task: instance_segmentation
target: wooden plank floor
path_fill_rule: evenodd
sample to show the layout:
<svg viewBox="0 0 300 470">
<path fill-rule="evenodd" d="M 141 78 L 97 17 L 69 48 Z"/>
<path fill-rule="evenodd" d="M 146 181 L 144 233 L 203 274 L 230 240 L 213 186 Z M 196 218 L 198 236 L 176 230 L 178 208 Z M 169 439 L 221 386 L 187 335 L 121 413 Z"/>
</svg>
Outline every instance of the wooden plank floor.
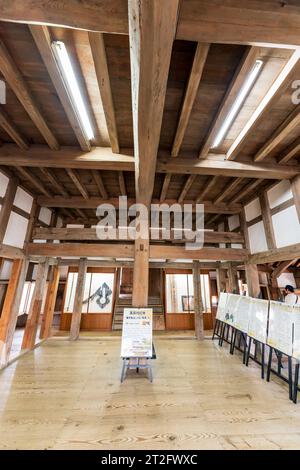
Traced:
<svg viewBox="0 0 300 470">
<path fill-rule="evenodd" d="M 287 386 L 275 379 L 269 384 L 261 380 L 258 367 L 252 363 L 248 370 L 242 365 L 240 355 L 230 356 L 226 348 L 221 349 L 209 339 L 200 344 L 184 335 L 181 339 L 159 335 L 155 341 L 158 358 L 154 363 L 154 381 L 152 385 L 143 377 L 132 373 L 122 386 L 119 381 L 121 362 L 119 358 L 120 338 L 115 336 L 89 337 L 85 336 L 75 343 L 62 338 L 54 338 L 45 342 L 34 351 L 24 356 L 0 373 L 0 449 L 7 449 L 300 449 L 300 405 L 294 405 L 288 401 Z"/>
</svg>

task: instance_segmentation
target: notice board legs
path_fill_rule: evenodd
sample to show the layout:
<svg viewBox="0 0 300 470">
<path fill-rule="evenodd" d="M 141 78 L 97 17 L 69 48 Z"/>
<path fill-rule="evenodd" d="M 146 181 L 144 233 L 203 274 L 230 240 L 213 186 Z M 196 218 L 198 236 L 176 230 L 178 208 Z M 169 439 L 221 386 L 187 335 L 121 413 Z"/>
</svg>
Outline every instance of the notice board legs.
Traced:
<svg viewBox="0 0 300 470">
<path fill-rule="evenodd" d="M 247 349 L 246 356 L 245 364 L 248 368 L 249 362 L 250 354 L 252 342 L 252 338 L 250 337 L 249 336 L 249 341 Z"/>
<path fill-rule="evenodd" d="M 269 352 L 268 364 L 267 371 L 267 382 L 271 381 L 270 380 L 271 371 L 272 361 L 273 349 L 274 348 L 270 347 Z"/>
<path fill-rule="evenodd" d="M 293 400 L 293 382 L 292 365 L 292 357 L 290 356 L 288 356 L 288 375 L 289 393 L 289 399 L 292 400 Z"/>
<path fill-rule="evenodd" d="M 261 371 L 261 378 L 264 379 L 265 371 L 265 345 L 266 344 L 262 343 L 262 354 Z"/>
<path fill-rule="evenodd" d="M 297 362 L 295 368 L 294 384 L 294 388 L 293 401 L 296 405 L 297 401 L 298 388 L 299 378 L 299 366 L 300 366 L 299 362 Z"/>
</svg>

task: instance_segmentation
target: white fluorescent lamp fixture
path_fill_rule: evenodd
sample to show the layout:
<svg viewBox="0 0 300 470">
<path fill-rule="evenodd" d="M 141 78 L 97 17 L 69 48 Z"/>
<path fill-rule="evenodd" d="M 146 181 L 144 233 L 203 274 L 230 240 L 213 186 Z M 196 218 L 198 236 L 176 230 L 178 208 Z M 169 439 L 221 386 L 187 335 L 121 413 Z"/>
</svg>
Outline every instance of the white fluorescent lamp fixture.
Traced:
<svg viewBox="0 0 300 470">
<path fill-rule="evenodd" d="M 60 41 L 53 41 L 52 46 L 55 56 L 57 60 L 65 82 L 65 84 L 72 99 L 73 104 L 77 111 L 78 117 L 82 124 L 85 133 L 88 140 L 92 140 L 94 136 L 93 130 L 85 107 L 79 87 L 71 64 L 69 56 L 64 43 Z"/>
<path fill-rule="evenodd" d="M 212 148 L 218 147 L 224 138 L 244 101 L 253 85 L 256 79 L 263 64 L 263 60 L 256 60 L 255 64 L 252 70 L 248 76 L 239 93 L 230 111 L 224 121 L 219 131 L 216 136 L 212 146 Z"/>
</svg>

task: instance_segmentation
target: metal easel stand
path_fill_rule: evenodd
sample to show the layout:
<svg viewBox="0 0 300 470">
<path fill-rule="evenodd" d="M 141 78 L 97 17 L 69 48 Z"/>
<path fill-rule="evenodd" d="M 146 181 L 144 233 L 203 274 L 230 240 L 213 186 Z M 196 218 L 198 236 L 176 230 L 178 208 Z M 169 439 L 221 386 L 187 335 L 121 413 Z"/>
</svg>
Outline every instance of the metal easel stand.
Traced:
<svg viewBox="0 0 300 470">
<path fill-rule="evenodd" d="M 296 380 L 293 388 L 293 380 L 292 361 L 292 357 L 287 354 L 288 360 L 288 376 L 287 378 L 281 374 L 281 360 L 283 353 L 274 349 L 274 348 L 269 346 L 269 354 L 267 372 L 267 382 L 271 381 L 270 380 L 271 372 L 289 384 L 289 399 L 296 403 L 297 397 L 297 393 L 295 393 L 295 386 L 297 390 L 299 385 L 296 385 Z M 278 366 L 277 371 L 272 368 L 272 362 L 273 350 L 276 354 L 278 362 Z M 296 376 L 296 370 L 295 372 L 295 378 Z M 297 373 L 299 374 L 299 369 Z"/>
<path fill-rule="evenodd" d="M 149 362 L 152 358 L 139 357 L 137 357 L 132 358 L 123 358 L 123 362 L 121 374 L 121 383 L 123 383 L 126 377 L 127 371 L 128 370 L 132 370 L 136 369 L 136 371 L 138 374 L 140 369 L 147 369 L 148 373 L 148 378 L 151 383 L 153 382 L 152 366 L 150 362 Z"/>
<path fill-rule="evenodd" d="M 251 337 L 249 337 L 245 360 L 244 364 L 248 367 L 250 358 L 256 362 L 257 363 L 261 365 L 261 378 L 264 379 L 265 375 L 265 344 L 257 340 L 255 340 Z M 261 360 L 260 362 L 257 358 L 257 347 L 258 343 L 261 347 Z M 255 351 L 254 356 L 251 356 L 250 351 L 251 353 L 251 349 L 252 341 L 254 342 L 255 346 Z"/>
</svg>

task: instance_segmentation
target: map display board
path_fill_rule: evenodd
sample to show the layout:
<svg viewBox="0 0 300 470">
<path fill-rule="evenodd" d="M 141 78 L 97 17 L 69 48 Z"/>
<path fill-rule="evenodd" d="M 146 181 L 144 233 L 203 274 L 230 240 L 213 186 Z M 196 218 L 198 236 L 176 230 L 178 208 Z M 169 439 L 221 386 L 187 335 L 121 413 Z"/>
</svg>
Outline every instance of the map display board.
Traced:
<svg viewBox="0 0 300 470">
<path fill-rule="evenodd" d="M 236 325 L 238 303 L 241 296 L 236 294 L 228 294 L 228 297 L 226 305 L 225 313 L 225 317 L 224 321 L 229 324 L 235 327 Z"/>
<path fill-rule="evenodd" d="M 295 306 L 294 308 L 293 319 L 294 330 L 293 331 L 293 353 L 292 355 L 295 359 L 300 360 L 300 305 L 299 307 Z"/>
<path fill-rule="evenodd" d="M 125 308 L 123 318 L 122 342 L 121 349 L 121 357 L 125 358 L 138 357 L 152 357 L 152 308 Z"/>
<path fill-rule="evenodd" d="M 228 294 L 224 292 L 223 292 L 219 294 L 218 305 L 217 311 L 216 318 L 221 321 L 225 321 L 226 307 L 227 300 Z"/>
<path fill-rule="evenodd" d="M 238 296 L 236 312 L 235 327 L 240 331 L 244 333 L 248 333 L 249 320 L 251 312 L 252 306 L 252 298 L 244 296 Z"/>
<path fill-rule="evenodd" d="M 278 350 L 285 354 L 292 356 L 293 348 L 293 333 L 294 325 L 293 327 L 294 307 L 287 304 L 274 301 L 270 301 L 269 320 L 269 327 L 267 343 L 269 346 L 273 347 Z"/>
<path fill-rule="evenodd" d="M 269 301 L 267 300 L 252 298 L 251 301 L 251 311 L 249 316 L 248 335 L 258 341 L 262 343 L 266 343 L 267 341 L 268 316 L 269 312 Z"/>
</svg>

